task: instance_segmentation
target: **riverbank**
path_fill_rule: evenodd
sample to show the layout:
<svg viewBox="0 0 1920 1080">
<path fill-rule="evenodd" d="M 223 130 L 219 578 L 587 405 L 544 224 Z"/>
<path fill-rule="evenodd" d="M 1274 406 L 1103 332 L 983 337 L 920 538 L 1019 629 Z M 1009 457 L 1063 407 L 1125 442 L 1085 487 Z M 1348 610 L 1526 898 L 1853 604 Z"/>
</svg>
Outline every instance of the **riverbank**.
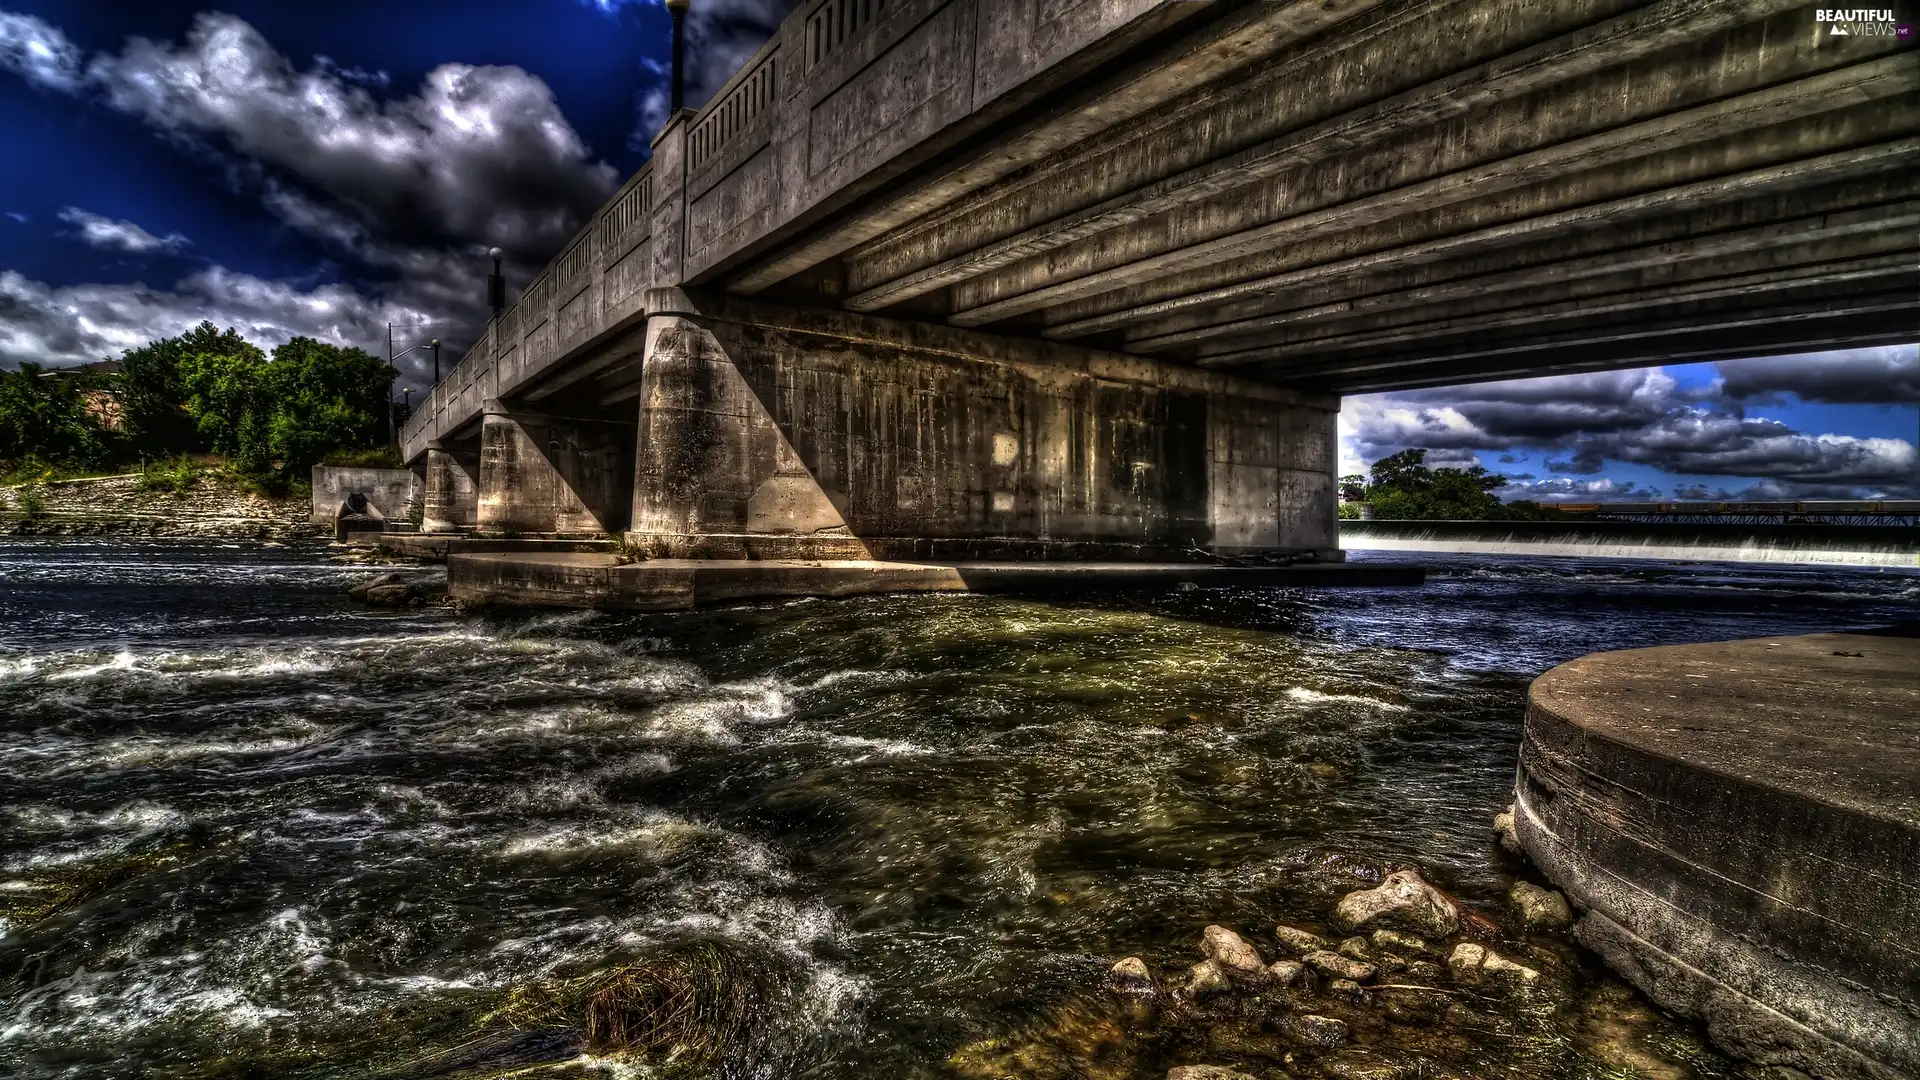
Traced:
<svg viewBox="0 0 1920 1080">
<path fill-rule="evenodd" d="M 1682 561 L 1709 561 L 1912 569 L 1920 565 L 1920 530 L 1909 526 L 1867 525 L 1775 525 L 1601 521 L 1505 522 L 1388 520 L 1342 520 L 1338 540 L 1345 550 Z"/>
<path fill-rule="evenodd" d="M 165 490 L 144 486 L 140 474 L 61 480 L 0 488 L 0 536 L 126 536 L 234 539 L 284 539 L 316 535 L 311 523 L 309 501 L 305 497 L 269 498 L 244 489 L 239 482 L 215 470 L 196 472 L 185 490 Z"/>
</svg>

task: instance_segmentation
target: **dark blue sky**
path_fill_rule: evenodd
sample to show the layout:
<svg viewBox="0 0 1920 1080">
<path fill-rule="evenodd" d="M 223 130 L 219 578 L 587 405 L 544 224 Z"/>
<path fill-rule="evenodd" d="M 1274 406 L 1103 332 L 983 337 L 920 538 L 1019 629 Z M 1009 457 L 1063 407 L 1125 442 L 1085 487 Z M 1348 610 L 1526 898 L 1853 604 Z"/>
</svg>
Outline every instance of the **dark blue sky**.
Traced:
<svg viewBox="0 0 1920 1080">
<path fill-rule="evenodd" d="M 506 247 L 517 279 L 536 271 L 643 158 L 646 141 L 663 117 L 669 20 L 658 0 L 337 0 L 328 3 L 230 2 L 216 9 L 170 0 L 0 0 L 0 325 L 0 363 L 74 363 L 108 356 L 207 319 L 237 328 L 267 349 L 299 333 L 380 350 L 390 321 L 404 345 L 433 336 L 464 343 L 482 326 L 486 247 Z M 1919 497 L 1920 349 L 1906 347 L 1350 398 L 1342 415 L 1342 466 L 1349 472 L 1405 446 L 1429 446 L 1437 464 L 1478 462 L 1514 478 L 1509 497 Z M 696 104 L 766 38 L 792 0 L 695 0 L 690 26 L 691 94 Z M 416 354 L 404 377 L 423 385 L 424 357 Z"/>
</svg>

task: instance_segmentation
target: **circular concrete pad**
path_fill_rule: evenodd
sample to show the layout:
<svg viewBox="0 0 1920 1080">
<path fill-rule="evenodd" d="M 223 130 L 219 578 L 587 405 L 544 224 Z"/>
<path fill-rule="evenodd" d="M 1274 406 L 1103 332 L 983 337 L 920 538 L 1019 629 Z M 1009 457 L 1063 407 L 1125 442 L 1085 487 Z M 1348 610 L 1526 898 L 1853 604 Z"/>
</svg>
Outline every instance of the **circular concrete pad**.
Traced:
<svg viewBox="0 0 1920 1080">
<path fill-rule="evenodd" d="M 1563 664 L 1537 679 L 1530 691 L 1517 787 L 1516 825 L 1528 854 L 1583 908 L 1578 937 L 1665 1008 L 1704 1019 L 1715 1042 L 1752 1061 L 1795 1066 L 1817 1076 L 1886 1078 L 1920 1075 L 1920 638 L 1889 632 L 1762 639 L 1601 653 Z"/>
</svg>

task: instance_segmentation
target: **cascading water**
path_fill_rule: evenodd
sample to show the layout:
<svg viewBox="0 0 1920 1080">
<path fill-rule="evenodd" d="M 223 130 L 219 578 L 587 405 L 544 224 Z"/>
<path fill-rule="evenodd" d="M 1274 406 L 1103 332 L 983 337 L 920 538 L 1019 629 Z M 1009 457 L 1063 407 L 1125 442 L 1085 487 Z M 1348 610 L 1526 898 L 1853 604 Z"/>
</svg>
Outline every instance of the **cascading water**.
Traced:
<svg viewBox="0 0 1920 1080">
<path fill-rule="evenodd" d="M 675 614 L 487 616 L 367 610 L 340 594 L 357 577 L 314 549 L 71 542 L 0 545 L 0 1075 L 19 1077 L 605 1076 L 634 1057 L 596 1049 L 625 993 L 695 1029 L 724 1031 L 726 1045 L 696 1076 L 854 1078 L 984 1076 L 1016 1059 L 1031 1076 L 1162 1077 L 1170 1065 L 1233 1056 L 1204 1031 L 1127 1041 L 1094 1066 L 1046 1071 L 1116 1031 L 1100 987 L 1113 960 L 1136 953 L 1163 972 L 1191 965 L 1202 926 L 1221 922 L 1256 937 L 1278 921 L 1309 922 L 1392 866 L 1413 864 L 1491 920 L 1520 865 L 1497 851 L 1486 820 L 1508 798 L 1525 681 L 1554 662 L 1597 649 L 1876 624 L 1920 615 L 1920 574 L 1563 560 L 1428 558 L 1430 583 L 1417 589 L 1176 593 L 1092 603 L 943 595 L 797 602 Z M 1554 1009 L 1488 1006 L 1358 1048 L 1425 1061 L 1428 1077 L 1736 1076 L 1689 1027 L 1658 1017 L 1567 943 L 1539 944 L 1573 989 Z"/>
</svg>

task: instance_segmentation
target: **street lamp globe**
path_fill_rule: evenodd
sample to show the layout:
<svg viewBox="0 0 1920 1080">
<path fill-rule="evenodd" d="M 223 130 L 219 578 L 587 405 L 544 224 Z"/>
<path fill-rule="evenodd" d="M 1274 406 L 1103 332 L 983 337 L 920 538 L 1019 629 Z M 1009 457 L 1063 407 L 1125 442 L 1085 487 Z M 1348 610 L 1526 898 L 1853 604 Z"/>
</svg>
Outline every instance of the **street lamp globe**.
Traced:
<svg viewBox="0 0 1920 1080">
<path fill-rule="evenodd" d="M 664 0 L 665 6 L 670 12 L 676 15 L 682 15 L 691 7 L 691 0 Z"/>
</svg>

